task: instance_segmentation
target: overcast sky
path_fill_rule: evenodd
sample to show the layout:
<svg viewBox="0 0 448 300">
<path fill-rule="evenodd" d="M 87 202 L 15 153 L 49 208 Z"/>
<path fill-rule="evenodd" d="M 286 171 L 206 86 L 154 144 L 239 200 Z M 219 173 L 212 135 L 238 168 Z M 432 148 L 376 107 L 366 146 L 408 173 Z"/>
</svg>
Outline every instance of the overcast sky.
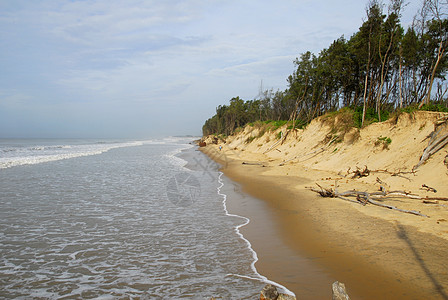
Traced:
<svg viewBox="0 0 448 300">
<path fill-rule="evenodd" d="M 0 0 L 0 137 L 35 137 L 146 138 L 185 134 L 200 135 L 203 122 L 215 113 L 216 106 L 228 103 L 235 95 L 247 100 L 257 97 L 262 81 L 264 89 L 284 90 L 287 86 L 286 79 L 294 70 L 293 60 L 307 50 L 317 53 L 342 35 L 348 38 L 360 27 L 365 17 L 366 1 L 360 0 L 176 0 L 32 0 Z M 412 0 L 405 12 L 403 22 L 410 20 L 418 8 L 420 1 Z"/>
</svg>

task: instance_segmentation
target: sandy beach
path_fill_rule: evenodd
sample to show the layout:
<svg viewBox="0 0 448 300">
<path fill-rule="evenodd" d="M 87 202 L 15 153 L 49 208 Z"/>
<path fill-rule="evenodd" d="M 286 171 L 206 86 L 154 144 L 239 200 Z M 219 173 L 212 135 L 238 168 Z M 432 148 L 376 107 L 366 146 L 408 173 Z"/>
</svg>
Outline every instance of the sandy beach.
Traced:
<svg viewBox="0 0 448 300">
<path fill-rule="evenodd" d="M 341 143 L 328 146 L 324 142 L 332 126 L 322 120 L 313 121 L 307 128 L 290 136 L 280 145 L 273 147 L 275 138 L 282 129 L 261 135 L 259 128 L 249 126 L 235 136 L 213 142 L 209 138 L 207 147 L 201 147 L 202 151 L 223 166 L 222 170 L 229 178 L 241 184 L 242 190 L 257 199 L 261 199 L 263 204 L 253 201 L 232 201 L 228 207 L 236 213 L 244 213 L 252 222 L 241 231 L 250 240 L 259 257 L 256 267 L 260 273 L 288 287 L 301 299 L 316 299 L 329 298 L 331 294 L 330 284 L 336 280 L 345 283 L 349 294 L 353 299 L 448 299 L 448 201 L 424 201 L 405 197 L 389 197 L 381 202 L 405 210 L 414 210 L 428 217 L 419 216 L 368 204 L 364 206 L 359 203 L 345 201 L 338 198 L 323 198 L 308 188 L 318 185 L 340 191 L 353 190 L 371 192 L 378 191 L 378 180 L 390 190 L 404 190 L 423 197 L 448 197 L 448 168 L 443 164 L 447 152 L 446 147 L 434 155 L 414 173 L 408 173 L 417 163 L 428 142 L 425 138 L 434 130 L 434 122 L 440 115 L 429 113 L 418 113 L 412 116 L 404 115 L 393 121 L 373 124 L 359 132 L 359 137 L 354 140 L 348 133 Z M 368 177 L 353 178 L 351 171 L 368 167 L 372 171 Z M 385 135 L 393 141 L 386 147 L 380 147 L 374 142 Z M 262 216 L 257 208 L 260 204 L 267 206 L 271 212 Z M 421 189 L 422 185 L 430 186 L 437 190 Z"/>
</svg>

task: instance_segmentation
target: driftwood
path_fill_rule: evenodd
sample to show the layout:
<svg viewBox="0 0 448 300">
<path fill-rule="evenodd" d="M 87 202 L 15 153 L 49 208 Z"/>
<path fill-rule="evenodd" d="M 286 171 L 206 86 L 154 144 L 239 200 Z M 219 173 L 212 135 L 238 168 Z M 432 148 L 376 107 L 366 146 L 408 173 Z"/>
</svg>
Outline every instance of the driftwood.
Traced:
<svg viewBox="0 0 448 300">
<path fill-rule="evenodd" d="M 435 126 L 439 126 L 443 124 L 446 124 L 448 121 L 448 114 L 445 115 L 439 118 L 435 121 Z"/>
<path fill-rule="evenodd" d="M 429 197 L 427 196 L 423 197 L 409 193 L 401 191 L 393 191 L 395 192 L 391 192 L 387 193 L 387 196 L 396 196 L 405 197 L 413 199 L 422 200 L 433 200 L 448 201 L 448 198 L 446 197 Z"/>
<path fill-rule="evenodd" d="M 369 170 L 367 166 L 365 166 L 364 170 L 362 170 L 357 167 L 357 170 L 352 172 L 353 174 L 352 178 L 358 178 L 365 177 L 369 176 L 371 171 Z M 350 167 L 347 171 L 347 174 L 350 174 L 350 169 L 351 169 Z"/>
<path fill-rule="evenodd" d="M 316 184 L 320 189 L 312 188 L 314 187 L 309 188 L 310 190 L 319 194 L 323 197 L 338 198 L 347 201 L 364 205 L 368 203 L 385 208 L 395 210 L 400 212 L 407 213 L 424 217 L 429 217 L 417 211 L 411 210 L 406 210 L 398 208 L 394 206 L 385 204 L 377 201 L 389 196 L 400 196 L 413 198 L 418 199 L 425 199 L 438 200 L 440 199 L 428 198 L 423 198 L 404 191 L 397 191 L 387 192 L 383 187 L 381 191 L 371 193 L 352 190 L 347 191 L 340 193 L 336 190 L 324 188 L 318 184 Z M 355 197 L 356 200 L 348 198 L 349 197 Z"/>
<path fill-rule="evenodd" d="M 423 203 L 426 204 L 440 204 L 438 203 L 440 202 L 436 201 L 423 200 Z"/>
<path fill-rule="evenodd" d="M 411 180 L 407 177 L 403 175 L 407 174 L 411 174 L 416 175 L 416 171 L 415 170 L 409 171 L 399 171 L 393 172 L 386 170 L 388 169 L 382 170 L 383 169 L 374 170 L 370 170 L 366 165 L 363 170 L 358 167 L 355 168 L 357 169 L 353 171 L 352 172 L 350 166 L 347 171 L 347 175 L 353 174 L 352 178 L 360 178 L 369 176 L 372 173 L 384 173 L 389 174 L 392 176 L 396 176 L 404 178 L 408 180 Z"/>
<path fill-rule="evenodd" d="M 281 138 L 275 143 L 273 145 L 263 152 L 263 154 L 265 154 L 270 151 L 274 149 L 279 152 L 281 152 L 281 150 L 275 148 L 280 144 L 284 144 L 283 143 L 286 139 L 289 133 L 289 131 L 286 131 L 286 134 L 283 133 L 283 131 L 281 131 Z"/>
<path fill-rule="evenodd" d="M 259 165 L 264 166 L 264 164 L 259 162 L 242 162 L 243 165 Z"/>
<path fill-rule="evenodd" d="M 437 190 L 434 188 L 430 187 L 425 184 L 423 184 L 421 189 L 425 189 L 427 191 L 437 193 Z"/>
<path fill-rule="evenodd" d="M 430 140 L 421 157 L 417 165 L 412 169 L 414 170 L 416 169 L 426 162 L 430 157 L 443 148 L 448 144 L 448 115 L 438 119 L 435 123 L 435 128 L 433 132 L 428 136 Z"/>
</svg>

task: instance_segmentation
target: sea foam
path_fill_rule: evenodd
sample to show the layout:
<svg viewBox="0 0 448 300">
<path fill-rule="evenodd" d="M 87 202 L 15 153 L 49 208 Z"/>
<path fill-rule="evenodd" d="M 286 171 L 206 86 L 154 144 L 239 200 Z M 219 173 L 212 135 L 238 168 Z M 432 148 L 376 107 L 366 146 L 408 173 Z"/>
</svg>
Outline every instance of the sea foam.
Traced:
<svg viewBox="0 0 448 300">
<path fill-rule="evenodd" d="M 31 165 L 79 157 L 102 154 L 112 149 L 126 147 L 140 146 L 145 143 L 142 141 L 132 141 L 134 142 L 111 143 L 92 143 L 68 145 L 30 145 L 28 146 L 20 145 L 4 147 L 0 154 L 0 169 L 2 169 L 24 165 Z"/>
<path fill-rule="evenodd" d="M 222 178 L 223 174 L 224 173 L 220 172 L 218 177 L 218 181 L 220 185 L 217 189 L 217 194 L 223 198 L 222 202 L 224 211 L 227 216 L 239 218 L 243 220 L 244 222 L 240 224 L 235 226 L 235 231 L 238 236 L 246 243 L 247 247 L 252 254 L 253 262 L 252 260 L 251 267 L 258 278 L 253 278 L 248 276 L 237 274 L 227 274 L 227 276 L 234 276 L 254 280 L 260 281 L 274 285 L 283 290 L 283 292 L 290 295 L 295 296 L 295 294 L 284 286 L 270 280 L 266 277 L 260 274 L 256 269 L 255 265 L 258 260 L 257 253 L 253 249 L 251 244 L 248 239 L 247 240 L 241 232 L 240 233 L 240 228 L 249 224 L 250 223 L 250 219 L 243 216 L 238 215 L 229 213 L 226 202 L 227 202 L 227 195 L 221 192 L 221 190 L 224 185 Z"/>
</svg>

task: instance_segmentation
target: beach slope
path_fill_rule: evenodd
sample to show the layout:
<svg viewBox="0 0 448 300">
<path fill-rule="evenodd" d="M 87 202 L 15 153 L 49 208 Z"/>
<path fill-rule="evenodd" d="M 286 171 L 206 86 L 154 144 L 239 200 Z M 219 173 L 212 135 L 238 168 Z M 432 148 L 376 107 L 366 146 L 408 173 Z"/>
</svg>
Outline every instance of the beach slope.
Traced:
<svg viewBox="0 0 448 300">
<path fill-rule="evenodd" d="M 316 264 L 322 267 L 328 281 L 335 279 L 345 283 L 350 294 L 360 299 L 448 299 L 448 202 L 442 199 L 448 197 L 448 146 L 443 146 L 419 166 L 420 159 L 429 145 L 448 132 L 447 115 L 442 113 L 416 112 L 411 114 L 403 113 L 385 122 L 372 124 L 360 130 L 344 126 L 344 115 L 328 115 L 314 120 L 305 129 L 289 130 L 286 126 L 274 128 L 268 124 L 250 124 L 234 135 L 223 139 L 211 136 L 202 138 L 206 145 L 200 149 L 223 166 L 224 173 L 230 178 L 242 184 L 245 191 L 260 199 L 265 200 L 272 209 L 278 233 L 290 248 L 311 259 Z M 264 275 L 277 282 L 291 281 L 291 273 L 284 279 L 270 258 L 269 251 L 275 251 L 270 247 L 253 245 L 260 257 L 257 267 Z M 311 299 L 312 291 L 307 290 L 306 277 L 297 265 L 296 286 L 291 287 L 299 298 L 303 292 Z M 328 190 L 338 195 L 348 191 L 361 192 L 359 197 L 324 198 L 314 191 Z M 281 260 L 287 267 L 288 257 L 274 260 L 277 266 Z M 372 195 L 372 203 L 367 202 L 362 193 Z M 322 288 L 328 283 L 322 280 Z"/>
</svg>

